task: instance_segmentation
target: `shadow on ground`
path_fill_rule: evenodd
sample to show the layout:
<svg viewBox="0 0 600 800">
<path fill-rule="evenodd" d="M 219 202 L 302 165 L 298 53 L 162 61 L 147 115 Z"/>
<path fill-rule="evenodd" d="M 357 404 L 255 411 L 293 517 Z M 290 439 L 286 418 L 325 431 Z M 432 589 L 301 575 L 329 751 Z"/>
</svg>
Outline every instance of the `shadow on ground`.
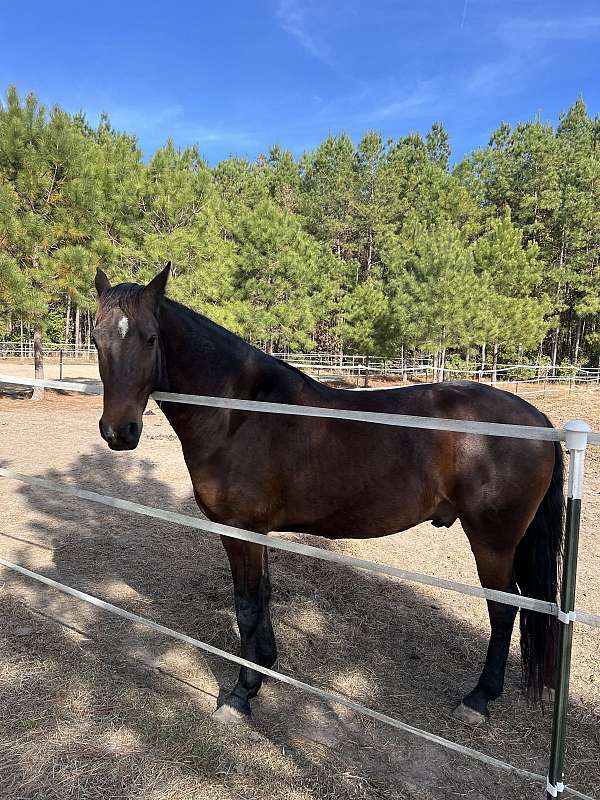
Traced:
<svg viewBox="0 0 600 800">
<path fill-rule="evenodd" d="M 254 726 L 225 728 L 209 718 L 219 690 L 235 683 L 235 666 L 116 618 L 5 571 L 2 598 L 0 777 L 3 800 L 56 798 L 173 800 L 234 798 L 312 800 L 363 798 L 512 798 L 526 800 L 543 796 L 540 787 L 464 758 L 271 681 L 254 702 Z M 545 775 L 551 716 L 526 707 L 518 688 L 519 665 L 511 658 L 506 695 L 495 704 L 493 723 L 481 729 L 469 728 L 451 718 L 452 707 L 477 679 L 488 640 L 473 626 L 444 612 L 432 597 L 392 580 L 271 550 L 274 621 L 281 655 L 276 669 L 313 684 L 335 690 L 410 723 Z M 232 652 L 239 651 L 228 565 L 220 543 L 214 536 L 23 486 L 20 490 L 33 516 L 34 547 L 52 548 L 53 567 L 43 571 L 51 577 Z M 43 472 L 43 477 L 156 506 L 197 515 L 191 495 L 181 502 L 166 483 L 156 479 L 151 462 L 139 461 L 134 474 L 123 475 L 118 456 L 98 447 L 91 455 L 80 458 L 69 473 Z M 580 704 L 572 707 L 570 735 L 570 777 L 583 791 L 599 792 L 599 710 Z M 30 564 L 30 540 L 14 560 Z"/>
</svg>

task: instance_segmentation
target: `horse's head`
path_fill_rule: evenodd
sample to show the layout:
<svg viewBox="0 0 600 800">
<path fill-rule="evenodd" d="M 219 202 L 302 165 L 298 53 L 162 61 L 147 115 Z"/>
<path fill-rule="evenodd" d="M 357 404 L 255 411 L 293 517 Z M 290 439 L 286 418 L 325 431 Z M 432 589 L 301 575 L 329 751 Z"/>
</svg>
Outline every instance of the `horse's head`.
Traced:
<svg viewBox="0 0 600 800">
<path fill-rule="evenodd" d="M 162 352 L 158 320 L 158 312 L 170 271 L 170 263 L 146 286 L 131 284 L 120 284 L 112 287 L 104 272 L 98 268 L 95 284 L 98 295 L 98 310 L 92 336 L 98 352 L 99 369 L 104 388 L 103 412 L 99 425 L 101 434 L 112 450 L 129 450 L 137 447 L 142 429 L 142 415 L 150 394 L 157 386 L 161 376 L 162 364 Z"/>
</svg>

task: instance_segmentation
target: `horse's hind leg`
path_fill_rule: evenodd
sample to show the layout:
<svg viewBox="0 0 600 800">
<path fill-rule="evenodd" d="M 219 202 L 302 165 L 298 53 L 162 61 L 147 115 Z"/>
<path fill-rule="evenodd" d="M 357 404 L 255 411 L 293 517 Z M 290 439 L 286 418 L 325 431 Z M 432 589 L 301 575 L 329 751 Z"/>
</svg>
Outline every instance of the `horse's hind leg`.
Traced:
<svg viewBox="0 0 600 800">
<path fill-rule="evenodd" d="M 234 586 L 235 607 L 241 642 L 241 656 L 264 667 L 271 667 L 277 657 L 275 640 L 269 612 L 270 584 L 268 568 L 267 549 L 263 546 L 223 537 L 223 541 L 230 563 Z M 213 715 L 220 721 L 237 721 L 242 717 L 248 717 L 251 713 L 249 700 L 257 694 L 263 681 L 263 674 L 246 667 L 241 667 L 238 680 L 233 690 Z"/>
<path fill-rule="evenodd" d="M 505 672 L 509 651 L 512 632 L 517 611 L 516 607 L 495 602 L 488 600 L 488 608 L 491 631 L 484 667 L 476 687 L 466 695 L 455 711 L 456 717 L 473 725 L 489 719 L 488 703 L 498 698 L 503 691 Z M 514 547 L 501 550 L 495 549 L 488 544 L 484 545 L 475 542 L 474 538 L 467 532 L 475 558 L 482 587 L 510 592 L 518 592 L 513 577 Z"/>
</svg>

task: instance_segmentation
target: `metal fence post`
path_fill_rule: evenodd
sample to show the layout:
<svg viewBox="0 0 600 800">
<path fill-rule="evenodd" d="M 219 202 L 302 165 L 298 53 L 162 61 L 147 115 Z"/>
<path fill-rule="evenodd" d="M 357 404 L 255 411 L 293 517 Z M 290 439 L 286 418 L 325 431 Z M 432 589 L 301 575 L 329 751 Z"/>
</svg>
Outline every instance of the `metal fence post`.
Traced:
<svg viewBox="0 0 600 800">
<path fill-rule="evenodd" d="M 63 380 L 63 350 L 61 347 L 59 357 L 59 380 Z"/>
<path fill-rule="evenodd" d="M 569 691 L 575 598 L 577 563 L 585 453 L 590 426 L 582 420 L 568 421 L 565 427 L 566 435 L 565 442 L 569 455 L 568 491 L 565 526 L 565 541 L 559 618 L 560 622 L 557 663 L 557 672 L 550 759 L 546 798 L 557 798 L 564 790 L 563 775 Z"/>
</svg>

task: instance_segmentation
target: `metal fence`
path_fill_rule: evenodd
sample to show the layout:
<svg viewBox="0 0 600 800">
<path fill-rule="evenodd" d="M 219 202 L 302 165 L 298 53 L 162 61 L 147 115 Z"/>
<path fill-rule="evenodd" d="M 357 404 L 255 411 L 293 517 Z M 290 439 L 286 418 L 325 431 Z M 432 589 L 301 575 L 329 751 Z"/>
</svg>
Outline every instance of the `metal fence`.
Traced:
<svg viewBox="0 0 600 800">
<path fill-rule="evenodd" d="M 326 382 L 345 378 L 366 386 L 370 379 L 391 377 L 403 380 L 439 381 L 461 379 L 510 385 L 518 392 L 522 384 L 544 384 L 547 392 L 549 384 L 573 386 L 591 384 L 600 384 L 600 367 L 582 367 L 577 365 L 523 364 L 498 364 L 495 369 L 482 367 L 470 369 L 456 366 L 449 362 L 443 367 L 434 365 L 432 356 L 424 354 L 386 358 L 377 356 L 338 354 L 323 352 L 297 353 L 290 352 L 275 352 L 273 356 L 312 374 L 320 380 Z M 45 343 L 43 356 L 51 362 L 59 361 L 61 379 L 63 363 L 97 362 L 97 352 L 94 345 L 82 345 Z M 33 340 L 20 342 L 0 341 L 0 359 L 17 359 L 34 360 Z"/>
<path fill-rule="evenodd" d="M 276 679 L 311 694 L 343 705 L 366 716 L 480 762 L 545 785 L 546 797 L 553 798 L 563 794 L 591 800 L 589 796 L 563 784 L 563 776 L 573 628 L 574 623 L 600 628 L 600 616 L 575 608 L 575 588 L 585 453 L 588 445 L 600 445 L 600 433 L 593 432 L 585 422 L 573 420 L 560 429 L 323 408 L 160 392 L 151 395 L 158 403 L 162 401 L 263 413 L 285 414 L 360 421 L 365 423 L 527 439 L 564 442 L 570 456 L 569 462 L 564 565 L 559 603 L 547 602 L 515 594 L 484 589 L 347 556 L 318 548 L 139 504 L 0 468 L 0 476 L 79 499 L 152 517 L 210 533 L 248 541 L 302 555 L 393 576 L 415 582 L 536 611 L 556 617 L 560 622 L 557 684 L 554 705 L 550 762 L 547 776 L 517 767 L 465 746 L 422 730 L 335 693 L 307 684 L 292 677 L 264 667 L 151 621 L 13 563 L 0 559 L 1 565 L 83 601 L 124 618 L 147 626 L 163 634 Z M 0 374 L 0 384 L 46 387 L 89 394 L 102 394 L 101 386 L 57 381 L 36 381 Z"/>
<path fill-rule="evenodd" d="M 432 357 L 425 355 L 402 358 L 388 358 L 360 355 L 339 355 L 324 353 L 290 353 L 280 352 L 272 355 L 299 368 L 314 372 L 321 378 L 331 378 L 343 375 L 359 377 L 397 376 L 404 379 L 421 378 L 440 381 L 458 379 L 468 379 L 498 383 L 531 382 L 544 383 L 553 382 L 590 383 L 600 383 L 600 367 L 582 367 L 578 365 L 555 365 L 540 363 L 518 363 L 498 364 L 496 368 L 469 368 L 456 366 L 450 361 L 442 367 L 434 365 Z"/>
<path fill-rule="evenodd" d="M 78 346 L 71 344 L 65 344 L 43 343 L 43 349 L 44 357 L 50 359 L 57 359 L 62 357 L 66 360 L 86 360 L 97 361 L 97 353 L 94 345 L 87 345 L 83 344 Z M 33 339 L 21 342 L 0 341 L 0 358 L 9 359 L 27 359 L 29 360 L 34 358 L 34 346 Z"/>
</svg>

